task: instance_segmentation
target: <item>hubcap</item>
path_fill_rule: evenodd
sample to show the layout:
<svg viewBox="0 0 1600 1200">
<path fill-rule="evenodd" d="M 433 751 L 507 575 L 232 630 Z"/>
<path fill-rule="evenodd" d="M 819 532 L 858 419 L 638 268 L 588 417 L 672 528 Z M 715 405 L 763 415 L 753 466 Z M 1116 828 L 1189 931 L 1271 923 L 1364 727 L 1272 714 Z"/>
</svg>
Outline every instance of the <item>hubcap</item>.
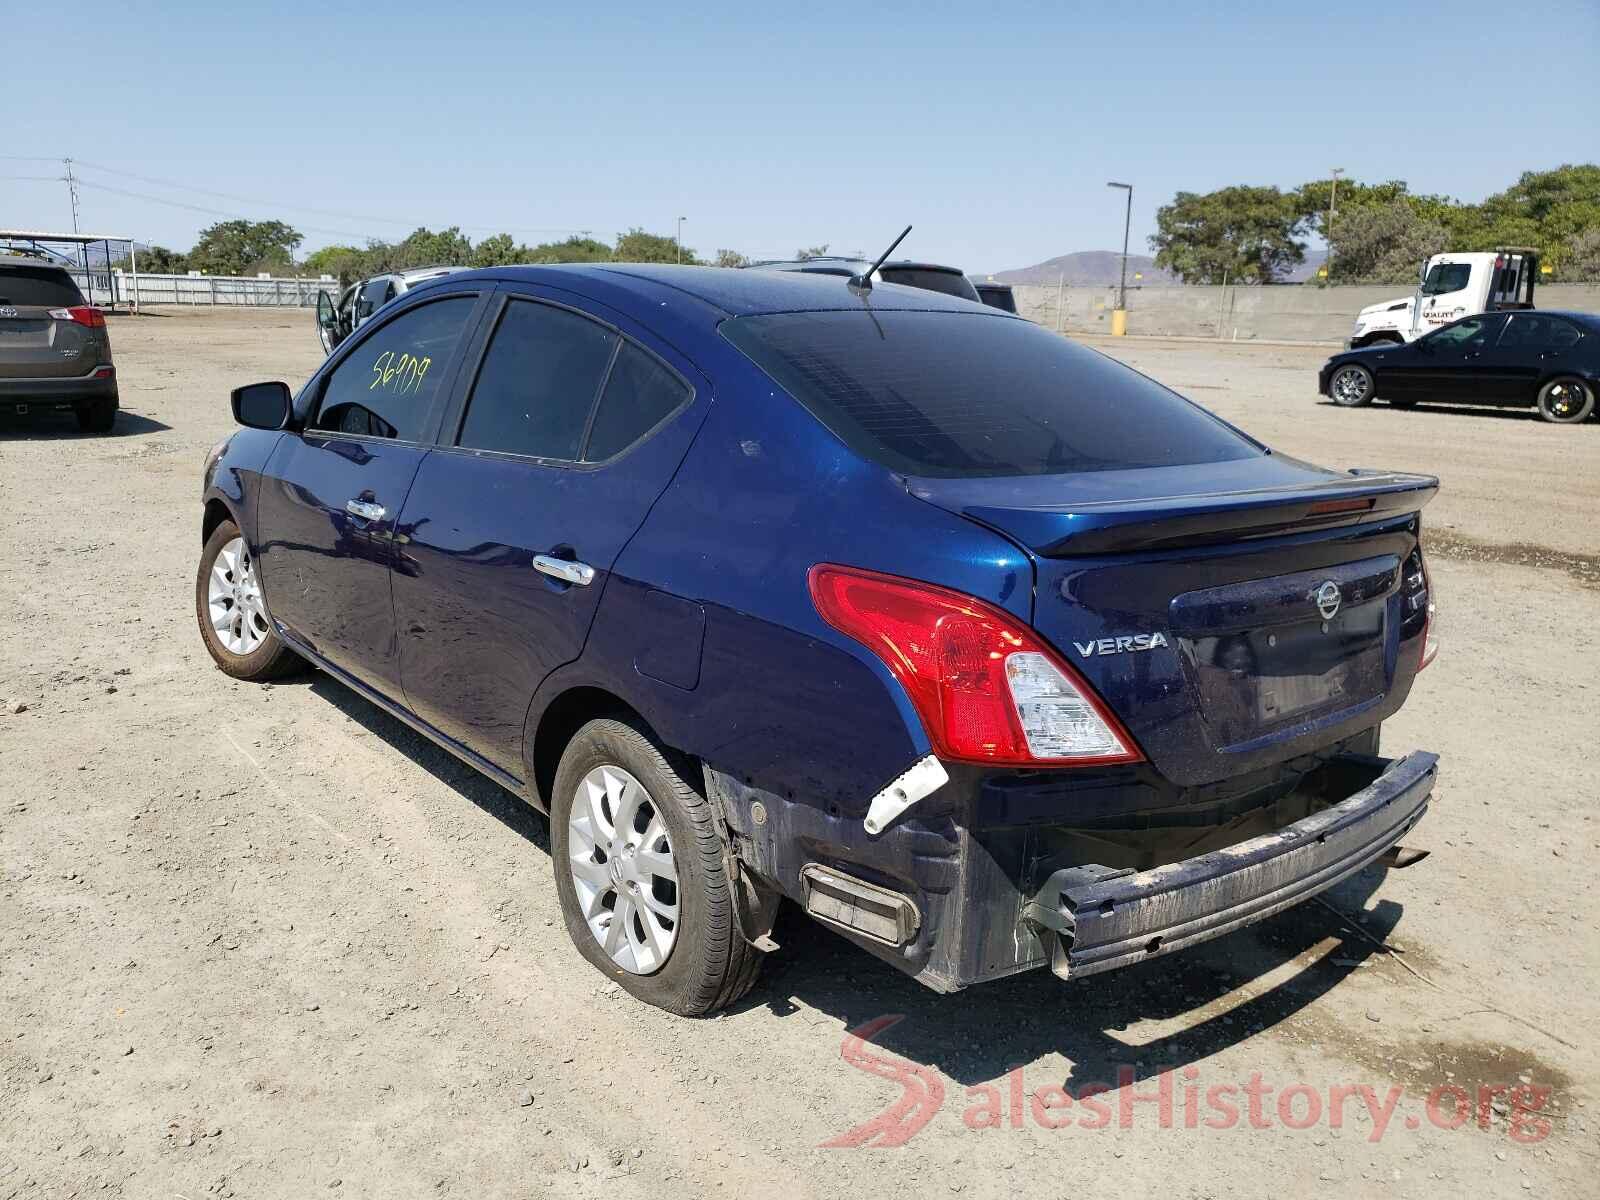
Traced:
<svg viewBox="0 0 1600 1200">
<path fill-rule="evenodd" d="M 1547 394 L 1548 406 L 1552 414 L 1560 418 L 1567 418 L 1580 410 L 1587 397 L 1585 392 L 1579 385 L 1563 382 L 1552 386 Z"/>
<path fill-rule="evenodd" d="M 634 974 L 650 974 L 666 963 L 675 943 L 679 917 L 677 869 L 665 823 L 646 789 L 627 770 L 607 764 L 591 770 L 578 785 L 569 820 L 569 865 L 581 912 L 597 942 L 617 965 Z"/>
<path fill-rule="evenodd" d="M 1348 368 L 1337 372 L 1332 383 L 1332 389 L 1337 399 L 1348 402 L 1359 401 L 1365 397 L 1368 387 L 1366 376 L 1362 369 Z"/>
<path fill-rule="evenodd" d="M 209 614 L 213 629 L 225 649 L 235 655 L 249 655 L 261 645 L 270 630 L 255 570 L 254 560 L 242 538 L 235 538 L 224 545 L 214 561 L 208 584 Z"/>
</svg>

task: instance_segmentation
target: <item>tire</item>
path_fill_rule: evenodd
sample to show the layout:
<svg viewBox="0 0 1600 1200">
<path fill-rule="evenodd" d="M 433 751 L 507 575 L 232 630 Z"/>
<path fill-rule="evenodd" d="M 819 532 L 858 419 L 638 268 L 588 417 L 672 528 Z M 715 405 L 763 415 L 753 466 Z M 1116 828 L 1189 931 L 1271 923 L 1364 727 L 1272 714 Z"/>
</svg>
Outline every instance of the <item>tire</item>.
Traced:
<svg viewBox="0 0 1600 1200">
<path fill-rule="evenodd" d="M 76 409 L 75 414 L 80 431 L 88 433 L 108 433 L 112 431 L 119 405 L 112 399 L 96 399 L 82 405 Z"/>
<path fill-rule="evenodd" d="M 1370 404 L 1374 395 L 1374 378 L 1371 371 L 1357 363 L 1346 363 L 1337 368 L 1329 379 L 1328 394 L 1335 404 L 1342 407 L 1356 407 Z"/>
<path fill-rule="evenodd" d="M 569 935 L 584 958 L 638 999 L 681 1016 L 702 1016 L 724 1008 L 744 995 L 754 983 L 762 955 L 746 941 L 739 928 L 732 883 L 712 806 L 645 733 L 623 719 L 596 719 L 580 729 L 565 749 L 556 774 L 551 800 L 551 851 L 560 903 Z M 647 854 L 653 862 L 671 864 L 674 886 L 645 861 Z M 671 937 L 664 953 L 658 952 L 664 935 Z"/>
<path fill-rule="evenodd" d="M 235 523 L 225 519 L 206 540 L 197 573 L 195 593 L 196 616 L 205 646 L 218 667 L 232 677 L 254 683 L 280 678 L 301 668 L 304 662 L 280 640 L 273 629 L 260 596 L 259 583 L 255 580 L 253 558 Z M 243 572 L 223 558 L 225 550 L 236 555 L 241 547 L 246 558 Z M 220 599 L 214 597 L 212 588 L 214 576 L 222 594 Z M 226 617 L 234 613 L 236 621 L 229 627 Z M 241 594 L 250 597 L 241 603 Z"/>
<path fill-rule="evenodd" d="M 1594 386 L 1577 376 L 1557 376 L 1546 382 L 1539 390 L 1537 404 L 1539 414 L 1545 421 L 1560 424 L 1577 424 L 1587 419 L 1594 413 L 1596 402 Z"/>
</svg>

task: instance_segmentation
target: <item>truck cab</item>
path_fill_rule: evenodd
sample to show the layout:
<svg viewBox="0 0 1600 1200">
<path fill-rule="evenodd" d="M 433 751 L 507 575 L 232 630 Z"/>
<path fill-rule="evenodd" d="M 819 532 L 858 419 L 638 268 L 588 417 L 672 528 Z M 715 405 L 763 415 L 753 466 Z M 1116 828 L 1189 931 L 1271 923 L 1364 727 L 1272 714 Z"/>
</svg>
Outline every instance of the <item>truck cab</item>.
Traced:
<svg viewBox="0 0 1600 1200">
<path fill-rule="evenodd" d="M 1418 289 L 1413 295 L 1368 306 L 1360 310 L 1347 346 L 1353 348 L 1382 343 L 1404 344 L 1466 316 L 1487 312 L 1532 309 L 1538 262 L 1536 251 L 1521 247 L 1482 252 L 1438 254 L 1429 258 L 1422 265 Z"/>
</svg>

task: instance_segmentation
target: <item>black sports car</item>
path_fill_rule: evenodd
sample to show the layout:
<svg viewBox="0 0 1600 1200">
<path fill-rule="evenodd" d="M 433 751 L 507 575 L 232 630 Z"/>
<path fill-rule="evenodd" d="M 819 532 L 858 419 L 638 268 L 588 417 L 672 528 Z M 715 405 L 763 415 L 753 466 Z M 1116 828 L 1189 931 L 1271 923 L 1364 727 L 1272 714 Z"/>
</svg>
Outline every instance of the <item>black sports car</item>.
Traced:
<svg viewBox="0 0 1600 1200">
<path fill-rule="evenodd" d="M 1374 345 L 1337 354 L 1320 370 L 1319 391 L 1341 406 L 1356 407 L 1380 398 L 1399 408 L 1423 401 L 1514 407 L 1535 407 L 1546 421 L 1573 425 L 1593 416 L 1600 387 L 1600 315 L 1570 312 L 1518 311 L 1487 313 L 1464 318 L 1405 345 Z"/>
</svg>

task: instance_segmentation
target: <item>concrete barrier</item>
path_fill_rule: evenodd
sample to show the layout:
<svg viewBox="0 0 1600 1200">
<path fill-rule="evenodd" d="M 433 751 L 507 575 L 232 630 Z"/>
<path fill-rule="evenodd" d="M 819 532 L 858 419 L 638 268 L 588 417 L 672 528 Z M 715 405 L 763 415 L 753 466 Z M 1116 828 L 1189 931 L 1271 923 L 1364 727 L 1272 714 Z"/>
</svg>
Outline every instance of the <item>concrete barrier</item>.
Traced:
<svg viewBox="0 0 1600 1200">
<path fill-rule="evenodd" d="M 1179 286 L 1129 288 L 1127 295 L 1127 331 L 1130 335 L 1341 343 L 1349 336 L 1357 311 L 1368 305 L 1409 295 L 1404 285 L 1315 287 L 1313 286 Z M 1020 314 L 1044 326 L 1074 333 L 1110 333 L 1117 287 L 1057 287 L 1025 285 L 1014 288 Z M 1588 284 L 1550 284 L 1539 286 L 1534 297 L 1539 308 L 1600 312 L 1600 283 Z"/>
</svg>

